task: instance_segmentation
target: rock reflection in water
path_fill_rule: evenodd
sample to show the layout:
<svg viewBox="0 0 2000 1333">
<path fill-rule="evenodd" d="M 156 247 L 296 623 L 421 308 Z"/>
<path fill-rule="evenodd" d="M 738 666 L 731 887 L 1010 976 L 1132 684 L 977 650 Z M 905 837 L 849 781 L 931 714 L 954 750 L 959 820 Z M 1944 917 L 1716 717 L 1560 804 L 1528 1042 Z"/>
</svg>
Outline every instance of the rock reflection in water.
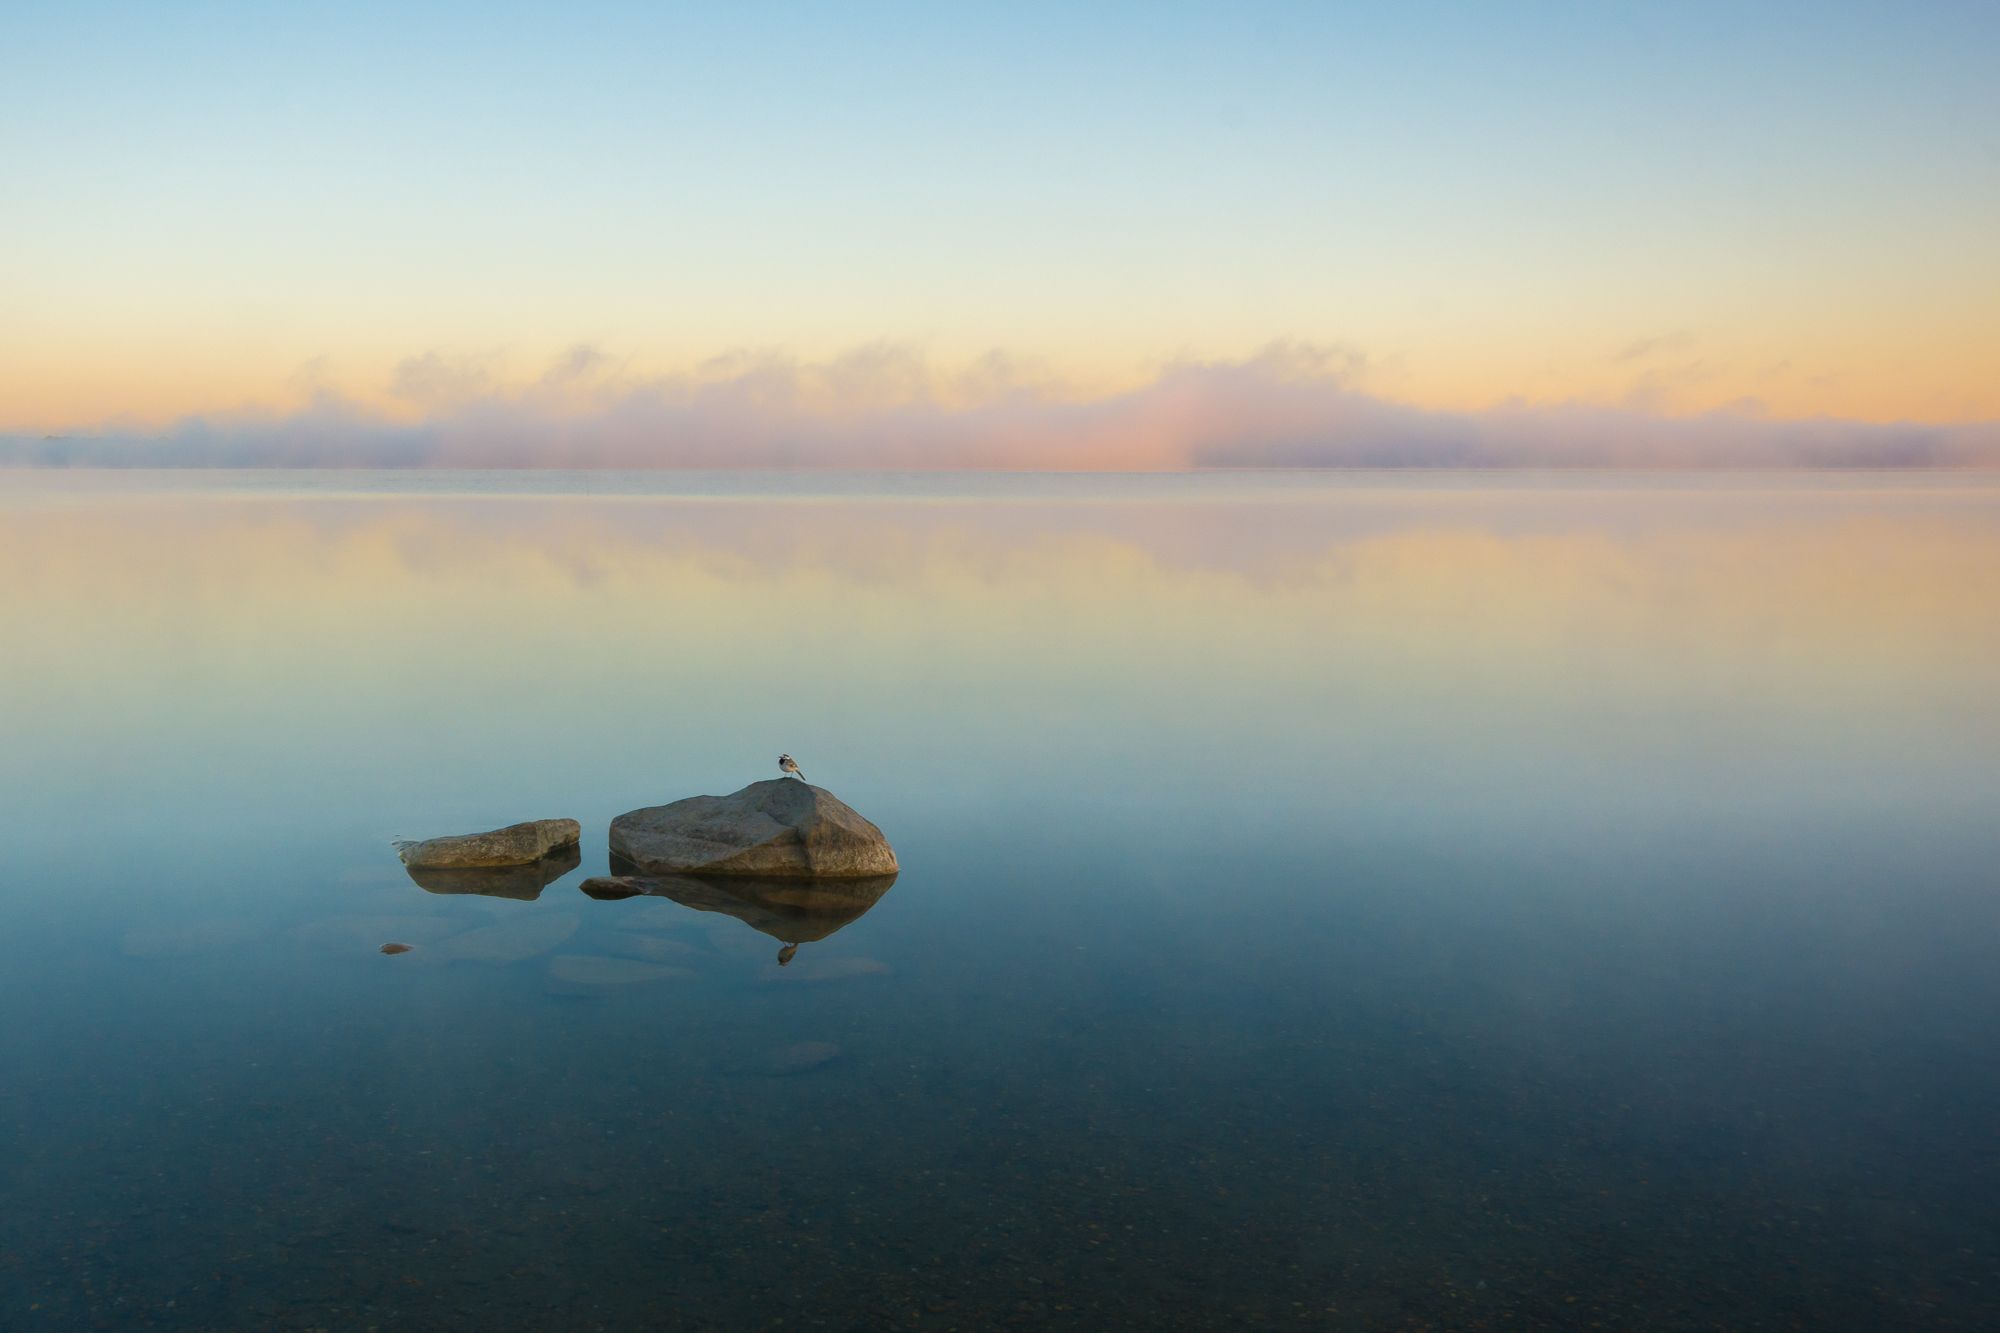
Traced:
<svg viewBox="0 0 2000 1333">
<path fill-rule="evenodd" d="M 428 892 L 440 894 L 473 894 L 527 901 L 536 900 L 546 886 L 578 866 L 582 860 L 578 846 L 573 844 L 559 849 L 538 861 L 517 866 L 430 868 L 405 867 L 411 880 Z"/>
<path fill-rule="evenodd" d="M 789 965 L 801 945 L 824 940 L 870 911 L 896 881 L 897 875 L 852 879 L 810 881 L 755 877 L 648 876 L 620 873 L 585 880 L 580 887 L 588 896 L 606 901 L 640 897 L 664 897 L 694 910 L 730 915 L 780 943 L 778 966 Z M 630 871 L 630 865 L 614 857 L 614 871 Z"/>
</svg>

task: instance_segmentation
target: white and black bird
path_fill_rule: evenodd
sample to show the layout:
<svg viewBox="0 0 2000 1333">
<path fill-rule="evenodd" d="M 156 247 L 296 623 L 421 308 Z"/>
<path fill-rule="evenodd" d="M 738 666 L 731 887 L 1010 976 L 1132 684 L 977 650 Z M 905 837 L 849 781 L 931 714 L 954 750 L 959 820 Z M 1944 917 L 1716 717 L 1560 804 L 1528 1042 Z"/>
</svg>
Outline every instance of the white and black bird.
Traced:
<svg viewBox="0 0 2000 1333">
<path fill-rule="evenodd" d="M 781 754 L 778 759 L 778 764 L 782 774 L 799 778 L 799 780 L 804 781 L 803 774 L 794 758 L 788 754 Z"/>
</svg>

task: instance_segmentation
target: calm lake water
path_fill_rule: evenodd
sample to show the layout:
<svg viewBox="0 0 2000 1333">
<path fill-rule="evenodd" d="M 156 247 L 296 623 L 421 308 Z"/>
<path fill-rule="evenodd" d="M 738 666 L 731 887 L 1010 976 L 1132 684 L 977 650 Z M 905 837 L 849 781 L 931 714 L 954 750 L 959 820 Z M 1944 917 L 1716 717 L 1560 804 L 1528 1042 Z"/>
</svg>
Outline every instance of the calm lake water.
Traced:
<svg viewBox="0 0 2000 1333">
<path fill-rule="evenodd" d="M 2000 1301 L 2000 479 L 1291 476 L 1136 478 L 10 473 L 0 475 L 0 792 L 11 833 L 0 901 L 0 1328 L 346 1329 L 1355 1327 L 1985 1328 Z M 776 967 L 781 940 L 724 910 L 583 896 L 617 812 L 773 777 L 779 750 L 886 830 L 905 869 L 881 900 Z M 389 842 L 564 815 L 583 821 L 582 864 L 530 897 L 428 892 L 402 871 Z"/>
</svg>

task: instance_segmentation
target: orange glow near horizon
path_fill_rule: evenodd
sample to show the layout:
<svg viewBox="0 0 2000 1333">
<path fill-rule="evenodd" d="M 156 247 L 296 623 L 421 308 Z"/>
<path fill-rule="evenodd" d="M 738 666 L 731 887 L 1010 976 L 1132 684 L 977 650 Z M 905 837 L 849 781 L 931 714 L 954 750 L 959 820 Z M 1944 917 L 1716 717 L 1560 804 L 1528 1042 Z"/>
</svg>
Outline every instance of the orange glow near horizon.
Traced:
<svg viewBox="0 0 2000 1333">
<path fill-rule="evenodd" d="M 1383 402 L 1436 411 L 1478 413 L 1500 405 L 1626 407 L 1666 419 L 1745 409 L 1770 418 L 1949 424 L 2000 421 L 2000 335 L 1944 327 L 1926 341 L 1885 349 L 1827 334 L 1788 345 L 1677 336 L 1631 339 L 1623 349 L 1575 337 L 1522 347 L 1496 333 L 1490 347 L 1466 339 L 1418 354 L 1401 348 L 1340 364 L 1340 383 Z M 420 359 L 379 351 L 314 352 L 306 341 L 153 339 L 9 341 L 0 331 L 0 359 L 12 372 L 0 384 L 0 434 L 156 433 L 193 418 L 284 417 L 329 394 L 380 421 L 419 424 L 477 394 L 506 404 L 535 391 L 566 346 L 521 344 L 460 355 L 429 354 L 447 364 L 477 368 L 476 379 L 427 401 L 399 391 L 399 368 Z M 1149 358 L 1136 350 L 1121 360 L 1105 353 L 1027 358 L 1017 380 L 981 378 L 986 353 L 938 354 L 890 344 L 925 368 L 922 397 L 948 410 L 981 406 L 982 396 L 1025 391 L 1060 402 L 1092 403 L 1143 390 L 1183 359 L 1229 364 L 1243 359 L 1226 349 Z M 725 356 L 641 357 L 608 347 L 598 350 L 625 384 L 701 382 Z M 906 385 L 886 383 L 870 390 L 884 409 L 918 400 Z M 835 362 L 847 353 L 833 348 L 795 361 L 807 367 Z"/>
</svg>

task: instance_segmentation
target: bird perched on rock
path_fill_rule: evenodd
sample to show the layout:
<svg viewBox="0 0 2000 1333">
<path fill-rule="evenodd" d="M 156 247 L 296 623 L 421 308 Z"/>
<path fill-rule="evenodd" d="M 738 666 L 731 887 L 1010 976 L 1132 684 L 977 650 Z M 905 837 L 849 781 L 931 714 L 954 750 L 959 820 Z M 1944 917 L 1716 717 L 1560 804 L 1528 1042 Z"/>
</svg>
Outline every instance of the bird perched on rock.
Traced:
<svg viewBox="0 0 2000 1333">
<path fill-rule="evenodd" d="M 788 754 L 780 754 L 778 761 L 781 772 L 786 775 L 796 777 L 804 782 L 803 774 L 795 760 Z"/>
</svg>

